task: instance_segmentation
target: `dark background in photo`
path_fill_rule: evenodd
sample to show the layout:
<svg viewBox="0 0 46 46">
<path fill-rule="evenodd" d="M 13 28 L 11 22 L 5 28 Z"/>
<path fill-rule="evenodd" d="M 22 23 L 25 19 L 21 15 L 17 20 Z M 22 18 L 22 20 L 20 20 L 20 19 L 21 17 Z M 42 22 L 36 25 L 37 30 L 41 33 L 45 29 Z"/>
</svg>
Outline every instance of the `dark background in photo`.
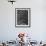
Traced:
<svg viewBox="0 0 46 46">
<path fill-rule="evenodd" d="M 17 10 L 17 24 L 20 25 L 28 25 L 28 10 Z"/>
</svg>

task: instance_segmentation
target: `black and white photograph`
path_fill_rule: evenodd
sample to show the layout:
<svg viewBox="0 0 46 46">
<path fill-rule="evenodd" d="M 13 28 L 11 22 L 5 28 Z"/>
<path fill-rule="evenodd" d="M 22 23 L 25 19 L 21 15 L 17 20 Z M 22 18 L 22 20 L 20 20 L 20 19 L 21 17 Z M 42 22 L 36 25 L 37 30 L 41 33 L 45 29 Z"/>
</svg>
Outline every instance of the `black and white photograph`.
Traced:
<svg viewBox="0 0 46 46">
<path fill-rule="evenodd" d="M 15 17 L 16 21 L 15 19 L 15 26 L 20 27 L 30 27 L 30 8 L 16 8 L 15 11 L 16 12 Z"/>
</svg>

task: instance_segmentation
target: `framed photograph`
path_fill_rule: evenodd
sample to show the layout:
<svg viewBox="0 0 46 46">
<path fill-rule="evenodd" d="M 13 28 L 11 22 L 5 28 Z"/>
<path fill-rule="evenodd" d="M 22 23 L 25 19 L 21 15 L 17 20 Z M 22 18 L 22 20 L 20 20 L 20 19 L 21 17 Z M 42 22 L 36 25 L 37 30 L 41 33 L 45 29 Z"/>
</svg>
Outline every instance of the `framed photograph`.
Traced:
<svg viewBox="0 0 46 46">
<path fill-rule="evenodd" d="M 15 26 L 18 27 L 30 27 L 30 23 L 31 24 L 30 22 L 31 18 L 30 20 L 31 15 L 30 12 L 31 14 L 30 9 L 31 8 L 15 8 Z"/>
</svg>

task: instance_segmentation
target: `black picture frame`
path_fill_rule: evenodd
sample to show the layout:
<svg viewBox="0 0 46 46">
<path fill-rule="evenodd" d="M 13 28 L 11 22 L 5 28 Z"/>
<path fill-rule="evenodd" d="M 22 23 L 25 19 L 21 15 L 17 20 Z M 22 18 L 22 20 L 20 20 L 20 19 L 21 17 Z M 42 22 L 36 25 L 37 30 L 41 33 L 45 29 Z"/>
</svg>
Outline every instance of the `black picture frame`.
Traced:
<svg viewBox="0 0 46 46">
<path fill-rule="evenodd" d="M 15 27 L 30 27 L 31 25 L 31 9 L 29 8 L 15 8 Z"/>
</svg>

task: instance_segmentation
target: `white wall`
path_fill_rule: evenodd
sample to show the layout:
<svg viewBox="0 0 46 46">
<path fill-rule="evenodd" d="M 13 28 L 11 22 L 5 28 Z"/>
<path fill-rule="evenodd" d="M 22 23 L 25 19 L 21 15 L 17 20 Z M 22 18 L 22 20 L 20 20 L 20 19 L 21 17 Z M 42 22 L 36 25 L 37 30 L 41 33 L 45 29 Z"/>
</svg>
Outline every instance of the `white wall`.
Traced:
<svg viewBox="0 0 46 46">
<path fill-rule="evenodd" d="M 39 41 L 42 40 L 46 40 L 46 35 L 45 37 L 46 33 L 46 11 L 45 4 L 45 0 L 17 0 L 13 5 L 9 2 L 6 0 L 0 0 L 0 40 L 15 40 L 19 32 L 23 32 L 27 33 L 31 35 L 31 39 Z M 31 8 L 31 27 L 29 28 L 16 28 L 15 25 L 15 8 Z"/>
</svg>

